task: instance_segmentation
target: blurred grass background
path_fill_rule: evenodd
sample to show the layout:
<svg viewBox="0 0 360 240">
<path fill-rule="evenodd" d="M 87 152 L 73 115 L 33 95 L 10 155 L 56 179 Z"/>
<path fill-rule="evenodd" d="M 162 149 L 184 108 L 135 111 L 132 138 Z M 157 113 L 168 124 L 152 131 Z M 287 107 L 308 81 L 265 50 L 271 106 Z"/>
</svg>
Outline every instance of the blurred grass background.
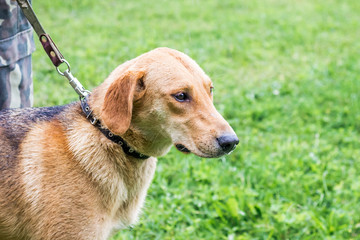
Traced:
<svg viewBox="0 0 360 240">
<path fill-rule="evenodd" d="M 167 46 L 184 52 L 197 61 L 213 80 L 215 87 L 215 105 L 234 128 L 240 139 L 240 144 L 233 154 L 217 160 L 182 155 L 174 149 L 164 157 L 160 158 L 155 178 L 149 190 L 146 204 L 139 224 L 116 234 L 112 239 L 228 239 L 360 239 L 360 107 L 360 59 L 360 0 L 251 0 L 192 0 L 176 1 L 164 0 L 144 1 L 114 0 L 92 1 L 34 0 L 33 6 L 41 21 L 71 65 L 73 73 L 89 90 L 101 83 L 116 66 L 156 47 Z M 64 104 L 76 100 L 76 94 L 64 79 L 57 74 L 37 42 L 38 49 L 33 56 L 35 106 L 44 106 Z"/>
</svg>

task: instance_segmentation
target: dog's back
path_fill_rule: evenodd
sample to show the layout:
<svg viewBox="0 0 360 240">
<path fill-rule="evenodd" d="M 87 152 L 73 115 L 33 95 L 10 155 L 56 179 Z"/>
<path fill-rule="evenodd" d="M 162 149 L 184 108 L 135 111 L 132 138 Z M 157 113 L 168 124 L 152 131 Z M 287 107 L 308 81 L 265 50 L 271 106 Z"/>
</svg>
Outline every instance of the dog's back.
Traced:
<svg viewBox="0 0 360 240">
<path fill-rule="evenodd" d="M 7 109 L 0 111 L 0 174 L 0 183 L 5 184 L 4 179 L 9 179 L 8 177 L 4 177 L 6 174 L 11 173 L 11 176 L 16 175 L 16 167 L 18 163 L 19 152 L 21 143 L 24 138 L 29 130 L 34 127 L 35 124 L 44 121 L 48 121 L 54 118 L 63 112 L 66 106 L 56 106 L 54 107 L 36 108 L 14 109 Z M 2 188 L 5 185 L 1 185 Z"/>
<path fill-rule="evenodd" d="M 48 121 L 56 117 L 63 112 L 66 106 L 57 106 L 59 107 L 37 108 L 15 109 L 9 109 L 0 111 L 0 239 L 6 239 L 11 237 L 15 231 L 18 239 L 25 234 L 26 230 L 21 228 L 24 226 L 23 222 L 27 220 L 24 211 L 27 203 L 25 203 L 23 198 L 25 189 L 21 184 L 23 181 L 22 176 L 23 170 L 19 167 L 22 155 L 21 152 L 21 144 L 26 137 L 27 133 L 39 123 L 43 121 Z"/>
</svg>

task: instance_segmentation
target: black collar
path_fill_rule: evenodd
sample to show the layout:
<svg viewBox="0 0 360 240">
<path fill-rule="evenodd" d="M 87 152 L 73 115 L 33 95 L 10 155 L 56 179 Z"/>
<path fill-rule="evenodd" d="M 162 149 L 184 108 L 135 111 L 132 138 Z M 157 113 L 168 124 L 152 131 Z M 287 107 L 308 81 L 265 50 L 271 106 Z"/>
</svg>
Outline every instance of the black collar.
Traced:
<svg viewBox="0 0 360 240">
<path fill-rule="evenodd" d="M 118 135 L 113 134 L 110 130 L 103 127 L 100 121 L 101 120 L 96 119 L 92 114 L 92 111 L 87 101 L 88 101 L 88 96 L 86 97 L 81 99 L 81 107 L 87 119 L 89 119 L 90 123 L 97 128 L 110 140 L 115 143 L 116 143 L 121 146 L 125 154 L 126 154 L 135 158 L 142 159 L 146 159 L 150 157 L 148 156 L 140 153 L 136 151 L 128 145 L 124 139 Z"/>
</svg>

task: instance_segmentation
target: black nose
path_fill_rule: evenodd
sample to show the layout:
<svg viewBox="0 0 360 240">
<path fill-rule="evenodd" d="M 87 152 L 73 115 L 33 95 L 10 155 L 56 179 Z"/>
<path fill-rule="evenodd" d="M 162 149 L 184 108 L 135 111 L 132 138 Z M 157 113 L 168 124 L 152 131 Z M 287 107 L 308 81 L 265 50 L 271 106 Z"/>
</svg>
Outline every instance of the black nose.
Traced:
<svg viewBox="0 0 360 240">
<path fill-rule="evenodd" d="M 232 135 L 226 135 L 220 136 L 217 140 L 220 146 L 225 153 L 228 153 L 235 149 L 236 146 L 239 142 L 239 140 L 236 135 L 230 134 Z"/>
</svg>

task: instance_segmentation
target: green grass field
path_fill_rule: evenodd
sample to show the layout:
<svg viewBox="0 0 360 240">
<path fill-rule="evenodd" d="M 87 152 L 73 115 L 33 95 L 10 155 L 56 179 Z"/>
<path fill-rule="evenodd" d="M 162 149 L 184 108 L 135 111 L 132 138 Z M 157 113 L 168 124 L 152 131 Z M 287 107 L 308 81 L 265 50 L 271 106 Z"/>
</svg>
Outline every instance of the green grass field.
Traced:
<svg viewBox="0 0 360 240">
<path fill-rule="evenodd" d="M 95 87 L 118 65 L 156 47 L 165 46 L 183 51 L 197 61 L 213 80 L 215 105 L 234 128 L 240 139 L 240 144 L 233 154 L 220 159 L 201 159 L 192 155 L 186 156 L 174 150 L 160 159 L 154 180 L 149 190 L 145 207 L 139 224 L 116 234 L 111 240 L 130 239 L 210 239 L 229 240 L 254 239 L 360 239 L 360 13 L 360 1 L 354 0 L 224 0 L 144 1 L 115 0 L 93 1 L 34 0 L 34 8 L 43 24 L 72 66 L 72 73 L 89 89 Z M 76 100 L 76 94 L 64 79 L 57 74 L 38 43 L 38 49 L 33 56 L 35 106 L 44 106 L 64 104 Z"/>
</svg>

